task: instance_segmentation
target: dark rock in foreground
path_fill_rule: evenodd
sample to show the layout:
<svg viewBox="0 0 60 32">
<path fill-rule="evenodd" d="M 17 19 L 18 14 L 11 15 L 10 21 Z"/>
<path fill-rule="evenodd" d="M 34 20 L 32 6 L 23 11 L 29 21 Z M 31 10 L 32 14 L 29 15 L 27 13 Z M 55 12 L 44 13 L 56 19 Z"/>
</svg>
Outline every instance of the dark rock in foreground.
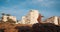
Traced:
<svg viewBox="0 0 60 32">
<path fill-rule="evenodd" d="M 33 32 L 60 32 L 60 26 L 55 25 L 51 23 L 39 23 L 41 24 L 37 23 L 32 26 Z"/>
</svg>

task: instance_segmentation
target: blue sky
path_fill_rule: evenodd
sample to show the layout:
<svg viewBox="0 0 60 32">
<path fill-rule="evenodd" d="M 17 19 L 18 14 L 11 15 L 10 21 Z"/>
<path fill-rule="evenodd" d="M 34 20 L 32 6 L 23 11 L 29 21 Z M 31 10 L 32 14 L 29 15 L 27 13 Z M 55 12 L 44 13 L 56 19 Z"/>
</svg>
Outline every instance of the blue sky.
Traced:
<svg viewBox="0 0 60 32">
<path fill-rule="evenodd" d="M 30 10 L 32 9 L 39 10 L 39 12 L 45 17 L 43 18 L 48 18 L 52 16 L 60 16 L 60 0 L 0 0 L 0 15 L 1 17 L 1 13 L 11 14 L 12 15 L 17 17 L 17 19 L 21 19 L 22 16 L 26 15 L 29 11 Z"/>
</svg>

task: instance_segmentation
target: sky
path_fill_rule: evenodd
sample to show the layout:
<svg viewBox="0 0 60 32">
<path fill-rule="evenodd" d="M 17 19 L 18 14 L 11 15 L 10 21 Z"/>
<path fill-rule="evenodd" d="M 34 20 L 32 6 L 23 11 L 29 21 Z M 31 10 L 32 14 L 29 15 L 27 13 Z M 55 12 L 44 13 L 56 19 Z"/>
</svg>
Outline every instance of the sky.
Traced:
<svg viewBox="0 0 60 32">
<path fill-rule="evenodd" d="M 13 16 L 16 16 L 18 18 L 16 19 L 21 19 L 22 16 L 26 15 L 29 11 L 29 10 L 33 9 L 34 10 L 38 10 L 39 12 L 39 14 L 40 12 L 43 17 L 44 15 L 44 18 L 48 18 L 54 16 L 60 16 L 60 0 L 0 0 L 0 15 L 1 17 L 1 13 L 10 14 Z"/>
</svg>

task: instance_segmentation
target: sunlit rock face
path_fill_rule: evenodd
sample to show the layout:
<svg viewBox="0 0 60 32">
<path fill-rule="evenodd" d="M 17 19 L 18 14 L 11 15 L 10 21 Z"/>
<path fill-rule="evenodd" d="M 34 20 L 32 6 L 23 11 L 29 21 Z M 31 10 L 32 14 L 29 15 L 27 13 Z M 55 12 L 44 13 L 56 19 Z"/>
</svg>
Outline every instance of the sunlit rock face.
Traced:
<svg viewBox="0 0 60 32">
<path fill-rule="evenodd" d="M 55 16 L 54 18 L 54 22 L 57 26 L 58 24 L 58 17 Z"/>
<path fill-rule="evenodd" d="M 38 18 L 39 14 L 38 10 L 30 10 L 30 11 L 27 15 L 22 17 L 22 19 L 20 23 L 25 24 L 31 24 L 38 23 L 37 18 Z"/>
<path fill-rule="evenodd" d="M 12 21 L 16 21 L 16 17 L 14 16 L 8 16 L 4 15 L 2 18 L 4 19 L 1 20 L 5 22 L 8 21 L 8 18 L 14 20 Z"/>
<path fill-rule="evenodd" d="M 58 25 L 58 21 L 59 23 L 58 18 L 57 16 L 52 16 L 54 17 L 51 17 L 44 21 L 47 23 L 52 23 L 56 25 Z"/>
</svg>

